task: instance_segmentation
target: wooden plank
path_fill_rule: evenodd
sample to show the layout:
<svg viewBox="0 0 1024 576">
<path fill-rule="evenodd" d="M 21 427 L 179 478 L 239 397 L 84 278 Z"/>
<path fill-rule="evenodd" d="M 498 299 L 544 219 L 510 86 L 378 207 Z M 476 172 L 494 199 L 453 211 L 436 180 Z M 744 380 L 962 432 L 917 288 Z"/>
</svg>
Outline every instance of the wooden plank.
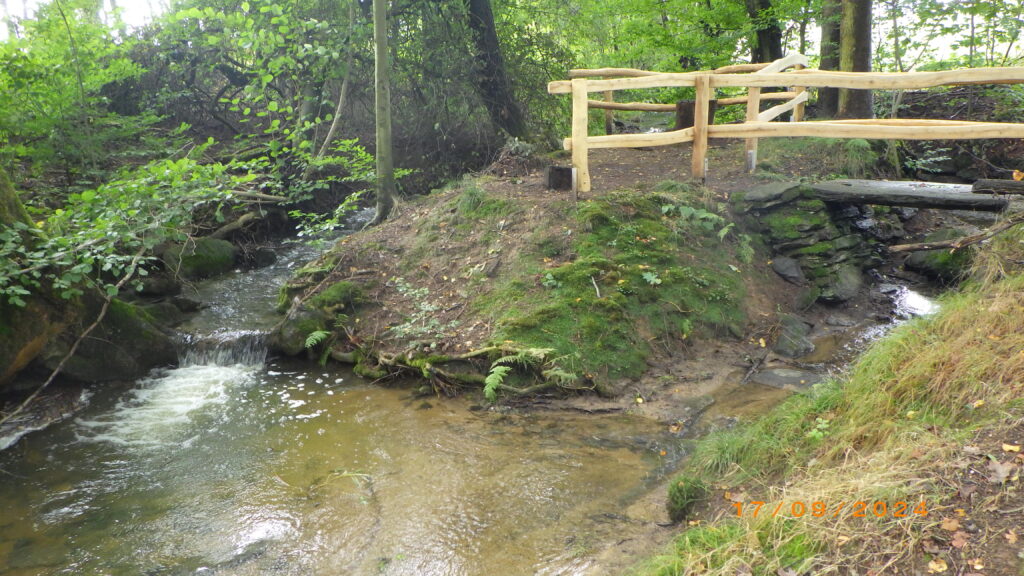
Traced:
<svg viewBox="0 0 1024 576">
<path fill-rule="evenodd" d="M 793 122 L 800 122 L 804 120 L 806 102 L 808 98 L 804 98 L 804 100 L 797 104 L 790 119 Z M 806 94 L 806 87 L 793 87 L 792 90 L 798 94 Z M 794 68 L 798 71 L 805 69 L 806 65 L 799 65 Z"/>
<path fill-rule="evenodd" d="M 582 78 L 591 78 L 602 77 L 606 78 L 619 77 L 638 77 L 656 75 L 660 73 L 645 70 L 629 68 L 601 68 L 597 69 L 573 69 L 569 71 L 569 79 Z"/>
<path fill-rule="evenodd" d="M 834 180 L 811 185 L 814 195 L 824 201 L 837 203 L 900 206 L 923 208 L 955 209 L 998 212 L 1005 210 L 1010 202 L 1005 198 L 993 195 L 971 194 L 968 185 L 943 184 L 920 182 L 856 180 Z"/>
<path fill-rule="evenodd" d="M 808 57 L 798 53 L 792 53 L 780 59 L 773 61 L 763 68 L 754 73 L 759 74 L 777 73 L 796 66 L 805 67 L 809 65 Z"/>
<path fill-rule="evenodd" d="M 711 77 L 707 75 L 700 75 L 696 81 L 696 93 L 694 107 L 693 141 L 692 154 L 691 173 L 693 178 L 702 180 L 706 179 L 706 158 L 708 146 L 708 117 L 711 95 Z"/>
<path fill-rule="evenodd" d="M 792 91 L 785 92 L 778 92 L 762 93 L 760 97 L 761 101 L 776 100 L 788 100 L 798 96 L 800 92 Z M 742 104 L 746 104 L 749 99 L 745 96 L 739 97 L 723 98 L 717 99 L 717 101 L 719 106 Z"/>
<path fill-rule="evenodd" d="M 662 104 L 638 102 L 632 102 L 622 103 L 609 101 L 593 100 L 589 100 L 589 108 L 611 110 L 642 111 L 665 112 L 674 112 L 677 106 L 673 104 Z"/>
<path fill-rule="evenodd" d="M 576 171 L 576 178 L 574 189 L 576 193 L 590 191 L 591 187 L 588 160 L 588 91 L 587 87 L 589 80 L 581 78 L 571 80 L 572 86 L 572 163 Z"/>
<path fill-rule="evenodd" d="M 793 99 L 786 103 L 775 106 L 758 114 L 757 119 L 759 121 L 769 121 L 788 111 L 793 110 L 808 100 L 808 92 L 803 92 Z"/>
<path fill-rule="evenodd" d="M 756 72 L 763 69 L 772 63 L 747 63 L 745 64 L 741 64 L 725 66 L 713 70 L 714 73 L 719 74 L 726 74 L 747 73 Z"/>
<path fill-rule="evenodd" d="M 734 125 L 717 125 L 710 128 L 710 136 L 721 138 L 782 137 L 813 137 L 923 140 L 1011 138 L 1024 138 L 1024 124 L 1001 124 L 995 123 L 939 121 L 927 122 L 918 120 L 897 124 L 893 120 L 851 121 L 833 121 L 786 123 L 752 122 Z"/>
<path fill-rule="evenodd" d="M 588 149 L 611 148 L 652 147 L 691 142 L 694 140 L 693 127 L 675 131 L 656 133 L 634 134 L 618 134 L 606 136 L 592 136 L 587 139 Z M 571 138 L 563 139 L 563 149 L 573 150 L 573 142 Z"/>
<path fill-rule="evenodd" d="M 1024 194 L 1024 181 L 988 179 L 981 179 L 972 184 L 972 192 L 977 193 L 992 193 L 1018 195 Z"/>
</svg>

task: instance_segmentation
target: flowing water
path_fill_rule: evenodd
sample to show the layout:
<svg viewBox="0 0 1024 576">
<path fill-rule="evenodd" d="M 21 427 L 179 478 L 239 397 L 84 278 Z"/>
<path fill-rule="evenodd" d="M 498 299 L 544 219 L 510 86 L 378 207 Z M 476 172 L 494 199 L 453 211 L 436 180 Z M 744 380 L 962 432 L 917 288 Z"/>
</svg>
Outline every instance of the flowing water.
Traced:
<svg viewBox="0 0 1024 576">
<path fill-rule="evenodd" d="M 408 390 L 371 386 L 344 369 L 266 361 L 261 332 L 273 324 L 274 287 L 309 253 L 295 248 L 270 268 L 231 275 L 200 286 L 198 297 L 210 306 L 185 328 L 191 333 L 179 367 L 157 371 L 126 390 L 96 389 L 87 408 L 76 417 L 27 436 L 0 456 L 0 573 L 15 575 L 58 574 L 166 575 L 191 574 L 398 574 L 437 575 L 586 573 L 589 544 L 615 538 L 606 520 L 662 480 L 679 459 L 677 442 L 653 422 L 628 416 L 518 415 L 481 410 L 467 399 L 414 398 Z"/>
</svg>

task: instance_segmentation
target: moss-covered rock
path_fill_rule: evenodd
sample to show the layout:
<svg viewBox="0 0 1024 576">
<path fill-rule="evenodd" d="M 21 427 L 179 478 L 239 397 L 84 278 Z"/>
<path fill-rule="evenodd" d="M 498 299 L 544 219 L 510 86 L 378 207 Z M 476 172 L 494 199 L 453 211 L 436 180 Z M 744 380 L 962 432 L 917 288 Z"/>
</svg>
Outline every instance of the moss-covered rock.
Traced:
<svg viewBox="0 0 1024 576">
<path fill-rule="evenodd" d="M 330 312 L 335 312 L 340 310 L 353 308 L 361 302 L 364 296 L 364 290 L 360 285 L 350 281 L 340 281 L 329 286 L 310 299 L 310 304 L 317 308 Z"/>
<path fill-rule="evenodd" d="M 280 326 L 271 337 L 271 347 L 289 356 L 296 356 L 306 351 L 306 342 L 311 333 L 328 330 L 328 316 L 322 311 L 303 306 L 288 314 Z"/>
<path fill-rule="evenodd" d="M 210 277 L 230 271 L 234 267 L 237 257 L 237 248 L 228 241 L 211 238 L 198 238 L 191 242 L 172 246 L 166 249 L 162 256 L 165 264 L 170 271 L 179 276 L 189 279 L 196 279 Z"/>
<path fill-rule="evenodd" d="M 71 310 L 60 310 L 55 306 L 39 298 L 30 298 L 24 307 L 17 307 L 7 304 L 0 303 L 0 385 L 5 384 L 40 355 L 49 341 L 60 333 L 66 326 L 66 322 L 75 317 Z"/>
<path fill-rule="evenodd" d="M 945 249 L 939 250 L 921 251 L 913 253 L 905 260 L 904 265 L 906 269 L 917 272 L 946 283 L 954 283 L 964 276 L 971 266 L 972 258 L 972 249 L 968 247 L 960 250 L 952 251 Z M 932 242 L 956 239 L 963 236 L 962 232 L 951 229 L 944 229 L 929 234 L 924 238 L 924 242 Z"/>
<path fill-rule="evenodd" d="M 127 381 L 142 377 L 154 367 L 171 365 L 177 362 L 177 349 L 171 336 L 160 328 L 156 319 L 144 310 L 132 304 L 115 299 L 111 304 L 102 322 L 80 345 L 75 355 L 64 365 L 63 372 L 66 376 L 86 382 Z M 69 330 L 47 343 L 40 357 L 43 367 L 53 370 L 67 353 L 80 332 L 97 317 L 102 306 L 102 299 L 95 295 L 86 295 L 81 298 L 82 312 L 81 321 L 73 324 Z"/>
</svg>

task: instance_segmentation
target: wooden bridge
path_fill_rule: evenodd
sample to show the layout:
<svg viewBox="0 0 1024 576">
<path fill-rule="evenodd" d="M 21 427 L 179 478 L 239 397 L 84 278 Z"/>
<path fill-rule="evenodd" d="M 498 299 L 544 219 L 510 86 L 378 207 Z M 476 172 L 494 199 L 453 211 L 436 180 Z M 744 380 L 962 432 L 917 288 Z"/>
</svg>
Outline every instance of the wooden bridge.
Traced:
<svg viewBox="0 0 1024 576">
<path fill-rule="evenodd" d="M 747 170 L 753 171 L 757 158 L 757 139 L 765 137 L 809 137 L 926 140 L 1001 138 L 1024 138 L 1024 124 L 958 121 L 935 119 L 857 119 L 804 121 L 804 106 L 808 99 L 807 88 L 829 88 L 883 90 L 919 89 L 966 84 L 1024 84 L 1024 67 L 966 69 L 936 72 L 886 73 L 837 72 L 806 69 L 808 58 L 797 53 L 768 64 L 750 64 L 731 66 L 709 71 L 682 73 L 662 73 L 630 69 L 599 69 L 570 71 L 571 80 L 550 82 L 547 88 L 550 94 L 572 94 L 572 135 L 564 141 L 564 147 L 572 152 L 575 190 L 585 192 L 591 189 L 588 155 L 590 149 L 658 146 L 693 142 L 692 176 L 702 180 L 706 177 L 708 138 L 746 138 Z M 676 111 L 676 104 L 618 103 L 613 101 L 614 91 L 695 86 L 696 96 L 693 106 L 693 126 L 661 133 L 589 136 L 589 109 L 623 110 Z M 716 125 L 708 119 L 715 88 L 746 87 L 747 96 L 717 100 L 717 105 L 746 104 L 746 121 L 738 124 Z M 761 100 L 784 100 L 784 102 L 761 112 Z M 771 122 L 783 114 L 791 111 L 791 122 Z M 762 94 L 761 89 L 781 86 L 787 91 Z M 605 101 L 591 100 L 590 93 L 605 93 Z"/>
</svg>

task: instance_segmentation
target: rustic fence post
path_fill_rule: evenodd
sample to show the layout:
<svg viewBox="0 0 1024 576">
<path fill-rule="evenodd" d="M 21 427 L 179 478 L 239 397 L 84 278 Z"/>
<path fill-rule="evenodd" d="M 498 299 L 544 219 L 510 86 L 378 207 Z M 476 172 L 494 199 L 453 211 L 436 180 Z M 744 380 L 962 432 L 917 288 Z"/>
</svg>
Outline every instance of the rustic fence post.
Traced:
<svg viewBox="0 0 1024 576">
<path fill-rule="evenodd" d="M 575 172 L 574 192 L 590 192 L 591 185 L 588 162 L 588 99 L 587 78 L 576 78 L 571 81 L 572 93 L 572 161 Z"/>
<path fill-rule="evenodd" d="M 605 109 L 604 113 L 605 131 L 606 134 L 614 134 L 614 111 L 611 109 Z M 606 91 L 604 94 L 605 102 L 610 103 L 614 103 L 614 91 Z"/>
<path fill-rule="evenodd" d="M 791 122 L 802 122 L 804 117 L 806 103 L 799 103 L 794 109 L 791 116 Z M 796 95 L 798 97 L 808 89 L 802 86 L 798 86 L 791 89 Z M 799 64 L 794 66 L 794 70 L 800 70 L 805 68 L 805 66 Z"/>
<path fill-rule="evenodd" d="M 748 90 L 748 98 L 745 122 L 757 122 L 760 109 L 760 103 L 761 87 L 750 87 Z M 747 138 L 745 143 L 746 159 L 746 169 L 748 173 L 753 173 L 756 167 L 758 150 L 758 138 Z"/>
<path fill-rule="evenodd" d="M 693 178 L 702 180 L 706 179 L 706 159 L 708 147 L 708 115 L 711 97 L 711 75 L 702 74 L 695 77 L 695 85 L 696 93 L 694 107 L 694 117 L 691 173 Z"/>
</svg>

